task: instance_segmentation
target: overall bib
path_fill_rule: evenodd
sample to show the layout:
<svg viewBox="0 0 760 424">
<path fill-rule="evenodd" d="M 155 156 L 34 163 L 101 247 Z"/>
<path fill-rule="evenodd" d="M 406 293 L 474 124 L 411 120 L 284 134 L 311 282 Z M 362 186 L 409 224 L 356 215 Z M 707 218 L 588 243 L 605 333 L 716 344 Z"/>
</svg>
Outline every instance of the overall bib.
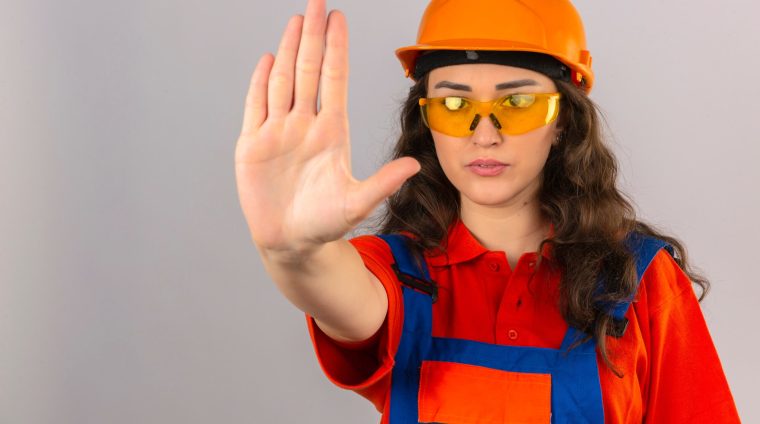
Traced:
<svg viewBox="0 0 760 424">
<path fill-rule="evenodd" d="M 423 423 L 492 424 L 519 423 L 604 423 L 604 413 L 594 339 L 590 339 L 568 351 L 569 346 L 585 335 L 579 330 L 570 326 L 559 349 L 500 345 L 461 339 L 432 337 L 432 304 L 437 296 L 437 289 L 430 279 L 426 265 L 418 268 L 406 246 L 403 235 L 379 235 L 391 248 L 395 262 L 393 268 L 402 284 L 404 307 L 403 329 L 391 378 L 389 422 L 393 424 Z M 673 254 L 672 247 L 661 240 L 638 233 L 630 233 L 625 243 L 635 257 L 638 283 L 656 253 L 663 247 Z M 624 317 L 632 299 L 611 308 L 614 321 L 613 336 L 622 337 L 627 321 Z"/>
</svg>

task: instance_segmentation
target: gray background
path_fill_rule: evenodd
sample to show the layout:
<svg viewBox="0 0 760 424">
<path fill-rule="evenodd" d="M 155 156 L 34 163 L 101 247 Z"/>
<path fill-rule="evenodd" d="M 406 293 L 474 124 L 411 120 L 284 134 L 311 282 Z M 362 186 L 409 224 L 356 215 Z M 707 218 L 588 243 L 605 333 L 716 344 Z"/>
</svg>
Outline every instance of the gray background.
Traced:
<svg viewBox="0 0 760 424">
<path fill-rule="evenodd" d="M 332 386 L 322 374 L 313 355 L 302 314 L 287 302 L 264 273 L 238 205 L 233 170 L 233 152 L 241 121 L 244 96 L 253 66 L 264 51 L 274 51 L 289 15 L 302 12 L 306 1 L 221 0 L 216 2 L 165 0 L 102 1 L 88 0 L 0 2 L 0 356 L 0 423 L 222 423 L 269 422 L 370 423 L 380 419 L 368 401 Z M 635 200 L 641 217 L 682 238 L 695 262 L 712 280 L 715 288 L 702 306 L 744 422 L 760 422 L 760 408 L 752 399 L 760 376 L 757 320 L 760 292 L 753 270 L 760 212 L 758 159 L 760 39 L 755 21 L 760 9 L 755 1 L 638 0 L 634 1 L 576 1 L 585 22 L 598 80 L 592 96 L 604 109 L 622 170 L 621 185 Z M 397 131 L 396 110 L 408 87 L 392 50 L 413 42 L 425 1 L 396 0 L 379 2 L 335 0 L 327 4 L 347 14 L 351 40 L 350 116 L 356 177 L 365 178 L 381 163 Z"/>
</svg>

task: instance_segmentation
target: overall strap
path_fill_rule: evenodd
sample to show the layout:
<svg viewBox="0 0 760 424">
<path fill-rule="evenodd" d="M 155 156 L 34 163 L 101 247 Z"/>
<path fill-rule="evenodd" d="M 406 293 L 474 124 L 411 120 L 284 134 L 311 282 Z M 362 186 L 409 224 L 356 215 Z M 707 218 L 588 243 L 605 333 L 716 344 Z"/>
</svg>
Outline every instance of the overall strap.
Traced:
<svg viewBox="0 0 760 424">
<path fill-rule="evenodd" d="M 403 313 L 403 328 L 391 377 L 391 393 L 389 417 L 389 423 L 417 423 L 418 407 L 417 398 L 420 381 L 419 371 L 423 358 L 430 350 L 432 339 L 432 303 L 437 294 L 437 286 L 431 281 L 424 261 L 419 268 L 406 244 L 405 236 L 396 234 L 390 235 L 377 235 L 390 246 L 395 262 L 392 266 L 398 278 L 404 285 L 402 289 L 404 306 Z"/>
<path fill-rule="evenodd" d="M 424 261 L 418 267 L 415 263 L 415 259 L 411 252 L 406 245 L 407 239 L 405 236 L 398 234 L 378 234 L 377 236 L 384 240 L 390 246 L 395 262 L 391 266 L 400 282 L 409 287 L 427 294 L 431 296 L 433 302 L 437 301 L 438 293 L 438 289 L 436 284 L 431 281 L 429 274 Z"/>
<path fill-rule="evenodd" d="M 660 249 L 664 248 L 672 255 L 674 254 L 673 247 L 665 241 L 639 232 L 633 231 L 626 237 L 625 244 L 629 251 L 633 254 L 636 264 L 636 289 L 634 293 L 638 291 L 638 287 L 645 272 Z M 613 318 L 613 330 L 611 334 L 616 337 L 622 337 L 628 324 L 625 314 L 634 298 L 635 294 L 624 301 L 613 306 L 610 311 Z M 600 279 L 600 289 L 603 289 L 603 280 Z"/>
<path fill-rule="evenodd" d="M 601 302 L 600 306 L 608 310 L 613 320 L 609 335 L 618 338 L 622 337 L 627 329 L 628 321 L 625 315 L 635 297 L 639 285 L 646 270 L 659 250 L 664 248 L 673 256 L 673 248 L 663 240 L 634 231 L 629 233 L 624 242 L 627 248 L 633 254 L 636 265 L 636 288 L 633 295 L 623 301 L 614 304 Z M 566 350 L 575 342 L 585 337 L 585 332 L 571 327 L 563 340 L 561 349 Z M 597 283 L 597 294 L 603 292 L 606 286 L 604 276 L 600 276 Z M 584 343 L 580 348 L 588 348 Z"/>
</svg>

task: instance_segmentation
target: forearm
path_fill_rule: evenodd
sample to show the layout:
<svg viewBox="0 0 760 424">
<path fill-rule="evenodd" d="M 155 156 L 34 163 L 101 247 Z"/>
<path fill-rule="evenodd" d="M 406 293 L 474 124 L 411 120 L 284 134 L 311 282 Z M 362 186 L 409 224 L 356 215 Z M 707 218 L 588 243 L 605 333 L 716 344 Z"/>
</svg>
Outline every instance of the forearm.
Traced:
<svg viewBox="0 0 760 424">
<path fill-rule="evenodd" d="M 359 341 L 369 337 L 381 326 L 387 311 L 387 296 L 381 283 L 367 270 L 361 257 L 354 247 L 346 240 L 340 239 L 321 246 L 308 252 L 278 252 L 259 250 L 266 270 L 285 297 L 299 309 L 315 318 L 320 328 L 329 336 L 337 340 L 348 341 Z"/>
</svg>

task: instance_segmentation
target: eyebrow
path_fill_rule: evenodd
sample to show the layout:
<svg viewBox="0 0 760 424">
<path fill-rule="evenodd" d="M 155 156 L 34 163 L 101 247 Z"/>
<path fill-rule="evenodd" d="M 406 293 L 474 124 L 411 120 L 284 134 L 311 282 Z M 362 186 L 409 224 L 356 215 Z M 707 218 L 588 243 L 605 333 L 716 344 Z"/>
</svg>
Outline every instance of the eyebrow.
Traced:
<svg viewBox="0 0 760 424">
<path fill-rule="evenodd" d="M 535 80 L 529 79 L 522 79 L 524 80 L 519 80 L 508 82 L 498 84 L 494 87 L 498 90 L 508 89 L 521 87 L 526 86 L 534 86 L 539 84 Z"/>
<path fill-rule="evenodd" d="M 529 79 L 523 79 L 507 82 L 502 83 L 495 85 L 495 90 L 500 90 L 516 88 L 526 86 L 534 86 L 539 84 L 535 80 Z M 456 90 L 471 92 L 472 88 L 467 85 L 456 83 L 444 80 L 436 84 L 434 88 L 450 88 Z"/>
</svg>

